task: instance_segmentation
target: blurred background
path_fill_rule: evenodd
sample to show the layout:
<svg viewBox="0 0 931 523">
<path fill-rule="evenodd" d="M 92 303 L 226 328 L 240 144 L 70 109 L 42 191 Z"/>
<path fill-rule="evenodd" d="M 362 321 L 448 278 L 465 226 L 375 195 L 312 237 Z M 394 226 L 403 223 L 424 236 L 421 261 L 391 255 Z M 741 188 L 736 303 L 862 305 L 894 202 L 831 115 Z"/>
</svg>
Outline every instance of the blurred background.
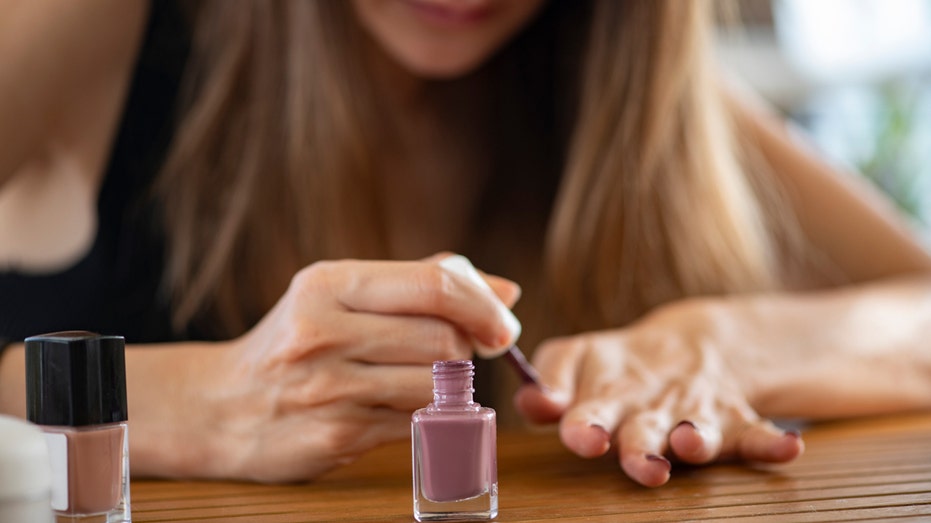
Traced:
<svg viewBox="0 0 931 523">
<path fill-rule="evenodd" d="M 738 23 L 722 24 L 717 48 L 724 65 L 806 131 L 810 140 L 827 158 L 849 171 L 865 176 L 890 195 L 921 232 L 927 245 L 931 245 L 931 0 L 740 0 Z"/>
</svg>

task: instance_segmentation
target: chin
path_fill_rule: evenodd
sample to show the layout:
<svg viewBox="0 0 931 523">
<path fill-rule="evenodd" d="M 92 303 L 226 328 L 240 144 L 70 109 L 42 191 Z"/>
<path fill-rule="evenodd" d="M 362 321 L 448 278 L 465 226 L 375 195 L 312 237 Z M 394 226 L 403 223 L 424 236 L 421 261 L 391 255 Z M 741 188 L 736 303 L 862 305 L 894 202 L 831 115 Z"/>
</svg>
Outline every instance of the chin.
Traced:
<svg viewBox="0 0 931 523">
<path fill-rule="evenodd" d="M 456 56 L 432 53 L 428 56 L 394 56 L 395 60 L 405 69 L 415 76 L 426 79 L 443 80 L 451 80 L 466 76 L 478 69 L 490 58 L 486 55 Z"/>
<path fill-rule="evenodd" d="M 404 64 L 404 67 L 412 74 L 420 78 L 431 80 L 454 80 L 468 75 L 476 70 L 481 66 L 481 61 L 464 65 L 444 63 L 440 64 L 435 63 L 423 64 Z"/>
</svg>

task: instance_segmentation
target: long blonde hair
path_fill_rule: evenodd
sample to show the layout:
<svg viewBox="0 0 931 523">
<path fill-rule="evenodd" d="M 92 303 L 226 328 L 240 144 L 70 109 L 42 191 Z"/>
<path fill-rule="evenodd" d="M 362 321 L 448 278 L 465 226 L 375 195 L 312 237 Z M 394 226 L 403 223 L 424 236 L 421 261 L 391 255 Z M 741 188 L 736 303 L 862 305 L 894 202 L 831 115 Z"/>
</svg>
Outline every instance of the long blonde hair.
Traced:
<svg viewBox="0 0 931 523">
<path fill-rule="evenodd" d="M 775 221 L 767 207 L 765 190 L 745 171 L 709 55 L 710 1 L 646 0 L 551 0 L 530 31 L 560 33 L 564 49 L 541 70 L 572 76 L 561 88 L 548 87 L 557 99 L 549 137 L 538 142 L 514 132 L 512 152 L 560 140 L 553 191 L 558 187 L 546 234 L 545 260 L 552 298 L 573 329 L 610 327 L 630 321 L 654 306 L 683 296 L 756 290 L 778 285 Z M 388 118 L 380 111 L 376 83 L 362 55 L 367 42 L 346 1 L 256 1 L 235 3 L 206 0 L 195 11 L 193 52 L 186 85 L 188 103 L 158 186 L 163 206 L 168 246 L 166 281 L 176 299 L 175 325 L 209 321 L 217 335 L 233 335 L 246 329 L 274 304 L 296 270 L 316 259 L 347 257 L 378 258 L 388 254 L 376 157 L 389 145 Z M 531 47 L 549 41 L 544 36 L 508 45 L 530 49 L 486 67 L 488 77 L 544 51 Z M 512 92 L 541 85 L 514 76 Z"/>
<path fill-rule="evenodd" d="M 763 179 L 743 169 L 724 97 L 709 55 L 712 10 L 709 1 L 612 1 L 596 2 L 586 60 L 579 114 L 546 252 L 556 292 L 579 328 L 597 328 L 629 321 L 652 307 L 680 297 L 761 290 L 776 286 L 780 278 L 776 240 L 791 233 L 779 233 L 771 205 L 778 201 Z"/>
</svg>

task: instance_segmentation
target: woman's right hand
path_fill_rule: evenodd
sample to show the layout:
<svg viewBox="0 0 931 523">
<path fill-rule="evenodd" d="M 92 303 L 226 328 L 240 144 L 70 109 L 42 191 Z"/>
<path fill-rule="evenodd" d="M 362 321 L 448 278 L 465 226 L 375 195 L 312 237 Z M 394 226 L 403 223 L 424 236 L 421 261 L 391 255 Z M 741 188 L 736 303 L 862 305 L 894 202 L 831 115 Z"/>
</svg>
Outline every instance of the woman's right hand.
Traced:
<svg viewBox="0 0 931 523">
<path fill-rule="evenodd" d="M 431 397 L 431 362 L 471 357 L 472 339 L 494 348 L 514 342 L 506 317 L 519 292 L 517 285 L 500 277 L 484 276 L 494 293 L 438 265 L 442 255 L 418 262 L 358 261 L 318 262 L 299 272 L 275 307 L 248 333 L 222 346 L 201 352 L 198 379 L 188 400 L 187 433 L 200 441 L 201 457 L 184 476 L 235 478 L 272 482 L 310 479 L 335 466 L 347 463 L 380 443 L 409 437 L 410 412 L 427 404 Z"/>
</svg>

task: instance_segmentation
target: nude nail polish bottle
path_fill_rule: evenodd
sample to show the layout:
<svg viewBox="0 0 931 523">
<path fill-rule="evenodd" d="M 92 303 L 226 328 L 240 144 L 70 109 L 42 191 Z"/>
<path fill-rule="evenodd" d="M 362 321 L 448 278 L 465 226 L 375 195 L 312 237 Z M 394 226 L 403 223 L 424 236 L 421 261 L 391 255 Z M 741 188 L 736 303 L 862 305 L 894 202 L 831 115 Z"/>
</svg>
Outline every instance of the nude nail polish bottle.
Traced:
<svg viewBox="0 0 931 523">
<path fill-rule="evenodd" d="M 27 418 L 42 429 L 48 447 L 52 473 L 52 489 L 51 504 L 60 522 L 126 523 L 131 521 L 130 509 L 126 387 L 125 376 L 124 339 L 118 336 L 104 336 L 82 331 L 67 331 L 26 338 Z"/>
<path fill-rule="evenodd" d="M 434 401 L 426 407 L 418 410 L 412 415 L 412 430 L 414 517 L 420 521 L 490 520 L 497 516 L 496 414 L 494 410 L 473 402 L 473 363 L 468 360 L 435 362 L 433 366 Z"/>
</svg>

